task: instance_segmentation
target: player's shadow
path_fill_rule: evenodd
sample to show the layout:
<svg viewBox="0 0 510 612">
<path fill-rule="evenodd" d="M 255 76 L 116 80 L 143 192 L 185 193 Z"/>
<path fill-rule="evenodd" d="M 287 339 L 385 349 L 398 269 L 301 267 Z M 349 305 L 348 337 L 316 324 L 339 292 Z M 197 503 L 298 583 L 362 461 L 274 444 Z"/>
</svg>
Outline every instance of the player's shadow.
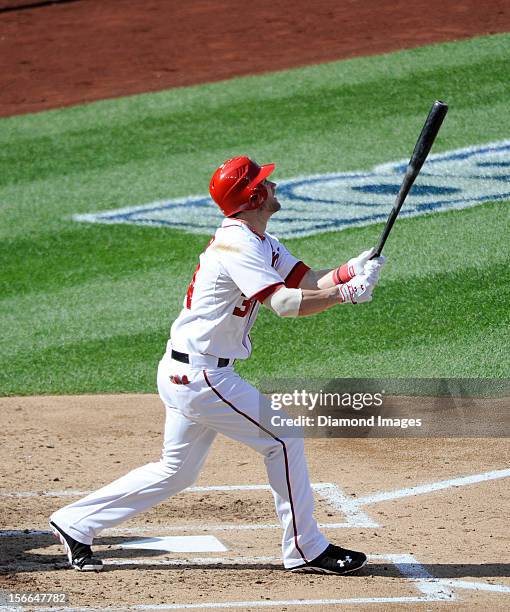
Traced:
<svg viewBox="0 0 510 612">
<path fill-rule="evenodd" d="M 222 564 L 214 562 L 208 563 L 200 563 L 162 564 L 158 562 L 151 563 L 147 560 L 153 558 L 163 559 L 170 554 L 159 551 L 116 548 L 123 543 L 137 539 L 133 536 L 123 537 L 100 537 L 95 540 L 97 556 L 105 561 L 105 571 L 120 571 L 141 568 L 145 570 L 167 571 L 188 569 L 236 571 L 266 571 L 287 572 L 281 563 L 276 561 L 272 563 L 265 562 L 237 563 Z M 11 574 L 59 570 L 68 566 L 60 546 L 55 552 L 48 553 L 44 549 L 54 546 L 56 541 L 52 535 L 23 533 L 5 536 L 0 530 L 1 553 L 0 558 L 0 573 L 7 573 Z M 510 577 L 510 564 L 499 563 L 473 564 L 461 564 L 435 563 L 421 566 L 434 578 L 493 578 Z M 394 578 L 412 576 L 415 572 L 415 565 L 400 564 L 400 569 L 390 562 L 379 561 L 370 563 L 353 577 L 377 576 Z M 124 560 L 122 565 L 113 564 L 107 565 L 109 560 Z M 143 566 L 139 561 L 143 559 Z"/>
<path fill-rule="evenodd" d="M 63 548 L 52 534 L 43 534 L 21 533 L 13 535 L 4 535 L 0 529 L 0 573 L 7 573 L 34 572 L 59 569 L 68 566 Z M 93 549 L 98 553 L 96 556 L 106 561 L 110 558 L 121 559 L 149 558 L 162 555 L 161 551 L 125 549 L 118 549 L 117 546 L 125 542 L 131 542 L 138 538 L 134 537 L 100 537 L 95 540 L 95 544 L 100 547 L 106 546 L 111 548 Z M 49 553 L 43 550 L 56 545 L 58 549 Z M 111 566 L 119 569 L 124 566 Z M 130 563 L 128 567 L 132 567 Z"/>
<path fill-rule="evenodd" d="M 427 571 L 434 578 L 497 578 L 510 576 L 510 564 L 500 563 L 472 564 L 457 564 L 439 563 L 429 564 L 421 563 L 419 567 Z M 412 564 L 400 563 L 398 568 L 393 564 L 389 562 L 386 563 L 378 561 L 377 563 L 368 563 L 358 575 L 388 577 L 395 577 L 416 576 L 416 566 Z"/>
<path fill-rule="evenodd" d="M 434 578 L 493 578 L 510 577 L 510 564 L 434 564 L 430 565 L 420 565 Z M 143 564 L 143 570 L 151 569 L 160 571 L 167 570 L 171 571 L 177 569 L 200 570 L 249 571 L 259 570 L 289 573 L 280 563 L 235 563 L 224 564 L 216 563 L 204 564 L 186 563 L 175 565 Z M 399 564 L 400 569 L 390 563 L 386 564 L 380 563 L 371 563 L 349 577 L 385 577 L 394 578 L 419 577 L 412 574 L 416 569 L 416 564 Z M 141 567 L 134 558 L 132 564 L 115 565 L 105 566 L 106 571 L 113 571 L 130 570 Z M 308 579 L 313 575 L 307 574 Z M 321 573 L 320 577 L 325 577 Z"/>
</svg>

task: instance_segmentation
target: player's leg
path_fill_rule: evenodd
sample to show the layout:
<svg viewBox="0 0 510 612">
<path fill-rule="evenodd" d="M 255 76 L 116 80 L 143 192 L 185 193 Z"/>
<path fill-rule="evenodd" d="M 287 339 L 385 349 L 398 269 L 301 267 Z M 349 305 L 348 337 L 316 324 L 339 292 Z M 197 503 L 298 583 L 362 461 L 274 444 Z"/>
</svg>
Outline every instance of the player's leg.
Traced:
<svg viewBox="0 0 510 612">
<path fill-rule="evenodd" d="M 174 407 L 167 405 L 163 452 L 160 461 L 147 464 L 132 471 L 80 500 L 60 509 L 52 515 L 51 520 L 67 534 L 79 542 L 90 545 L 94 537 L 103 529 L 114 526 L 132 517 L 190 486 L 196 479 L 216 434 L 214 431 L 189 419 Z"/>
<path fill-rule="evenodd" d="M 328 540 L 320 533 L 313 515 L 314 505 L 313 492 L 310 485 L 304 452 L 303 438 L 284 438 L 271 433 L 261 421 L 261 403 L 267 401 L 258 390 L 238 376 L 230 367 L 203 373 L 208 387 L 208 405 L 202 414 L 203 422 L 230 437 L 246 444 L 263 455 L 271 488 L 273 492 L 277 512 L 283 528 L 282 548 L 285 568 L 294 568 L 316 558 L 328 547 Z M 206 405 L 206 400 L 203 396 L 201 404 Z"/>
</svg>

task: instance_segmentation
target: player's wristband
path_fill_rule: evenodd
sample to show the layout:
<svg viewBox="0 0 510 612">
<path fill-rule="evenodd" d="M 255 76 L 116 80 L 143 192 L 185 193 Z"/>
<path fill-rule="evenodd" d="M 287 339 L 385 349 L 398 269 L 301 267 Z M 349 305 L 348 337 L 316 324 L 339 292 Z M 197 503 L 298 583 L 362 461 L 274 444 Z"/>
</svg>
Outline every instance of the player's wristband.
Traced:
<svg viewBox="0 0 510 612">
<path fill-rule="evenodd" d="M 333 280 L 336 285 L 348 282 L 350 280 L 355 276 L 354 267 L 347 264 L 349 263 L 345 263 L 338 268 L 333 271 Z"/>
</svg>

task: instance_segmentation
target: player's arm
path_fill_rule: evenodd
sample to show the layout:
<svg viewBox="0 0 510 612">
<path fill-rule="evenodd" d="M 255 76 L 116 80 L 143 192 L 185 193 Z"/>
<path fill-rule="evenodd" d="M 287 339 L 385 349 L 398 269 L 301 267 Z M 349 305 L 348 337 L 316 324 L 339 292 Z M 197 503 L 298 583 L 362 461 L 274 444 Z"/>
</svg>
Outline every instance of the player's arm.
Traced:
<svg viewBox="0 0 510 612">
<path fill-rule="evenodd" d="M 314 270 L 311 269 L 307 272 L 299 284 L 299 288 L 306 290 L 324 289 L 333 287 L 335 283 L 333 281 L 332 276 L 336 268 L 332 269 Z"/>
<path fill-rule="evenodd" d="M 373 253 L 373 249 L 370 249 L 351 259 L 337 268 L 320 270 L 309 270 L 304 276 L 299 284 L 299 288 L 307 290 L 331 288 L 342 283 L 346 283 L 356 276 L 364 273 L 364 267 L 369 260 Z"/>
<path fill-rule="evenodd" d="M 322 312 L 340 303 L 344 303 L 344 299 L 340 293 L 338 287 L 334 286 L 329 288 L 316 290 L 299 289 L 296 291 L 301 291 L 302 296 L 298 314 L 298 316 L 308 316 Z"/>
<path fill-rule="evenodd" d="M 307 290 L 291 288 L 281 285 L 268 297 L 262 303 L 280 317 L 291 317 L 306 316 L 319 313 L 339 303 L 341 298 L 337 287 L 323 290 Z"/>
<path fill-rule="evenodd" d="M 290 288 L 283 285 L 278 286 L 271 294 L 264 299 L 263 304 L 279 316 L 284 317 L 310 316 L 324 311 L 338 304 L 355 304 L 372 301 L 372 292 L 378 281 L 379 271 L 383 263 L 373 260 L 366 265 L 366 273 L 355 277 L 346 283 L 323 289 L 312 289 Z"/>
</svg>

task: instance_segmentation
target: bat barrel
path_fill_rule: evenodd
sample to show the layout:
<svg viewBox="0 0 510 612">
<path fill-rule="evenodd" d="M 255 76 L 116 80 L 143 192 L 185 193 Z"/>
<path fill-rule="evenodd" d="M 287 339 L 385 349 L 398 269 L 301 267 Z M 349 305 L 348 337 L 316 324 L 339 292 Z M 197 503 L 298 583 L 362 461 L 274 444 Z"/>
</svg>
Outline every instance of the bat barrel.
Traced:
<svg viewBox="0 0 510 612">
<path fill-rule="evenodd" d="M 410 160 L 409 164 L 413 169 L 418 174 L 429 153 L 448 110 L 448 105 L 444 102 L 437 100 L 432 106 L 421 132 Z"/>
<path fill-rule="evenodd" d="M 372 258 L 378 257 L 381 253 L 387 238 L 391 230 L 408 193 L 409 192 L 429 153 L 448 110 L 448 106 L 444 101 L 436 100 L 433 104 L 417 141 L 406 171 L 402 184 L 393 207 L 388 218 Z"/>
</svg>

